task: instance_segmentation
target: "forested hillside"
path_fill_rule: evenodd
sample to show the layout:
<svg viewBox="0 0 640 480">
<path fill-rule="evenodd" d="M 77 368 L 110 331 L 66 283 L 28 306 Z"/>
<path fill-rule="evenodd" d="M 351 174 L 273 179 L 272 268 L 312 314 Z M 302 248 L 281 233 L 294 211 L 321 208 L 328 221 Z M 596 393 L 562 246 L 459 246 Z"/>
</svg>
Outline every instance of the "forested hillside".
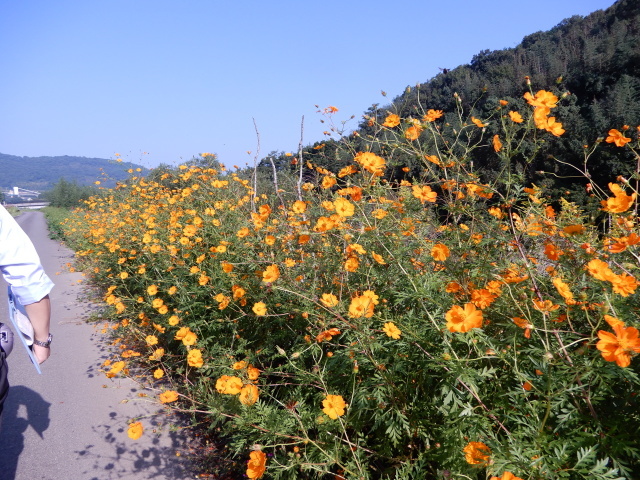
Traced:
<svg viewBox="0 0 640 480">
<path fill-rule="evenodd" d="M 424 83 L 408 88 L 387 106 L 373 105 L 365 114 L 355 135 L 355 148 L 385 154 L 384 149 L 370 139 L 382 130 L 385 117 L 391 113 L 419 119 L 430 109 L 445 111 L 445 119 L 453 120 L 460 110 L 488 120 L 483 136 L 487 147 L 475 150 L 473 161 L 489 179 L 494 169 L 491 158 L 492 148 L 488 141 L 500 127 L 500 116 L 496 113 L 501 101 L 508 101 L 509 109 L 517 110 L 526 104 L 522 94 L 530 90 L 550 89 L 561 98 L 555 114 L 568 133 L 545 143 L 531 162 L 531 145 L 523 145 L 519 163 L 513 165 L 514 172 L 523 175 L 526 180 L 553 190 L 571 190 L 575 200 L 583 201 L 585 178 L 575 167 L 584 171 L 585 145 L 592 145 L 611 128 L 622 129 L 625 124 L 634 130 L 640 123 L 640 3 L 636 0 L 620 0 L 606 10 L 599 10 L 586 17 L 575 16 L 565 20 L 549 31 L 534 33 L 526 37 L 517 47 L 495 51 L 483 51 L 474 56 L 470 64 L 446 70 Z M 320 142 L 306 148 L 304 157 L 335 173 L 352 160 L 354 141 L 352 135 L 349 139 L 351 149 L 344 148 L 345 139 Z M 611 180 L 610 171 L 625 172 L 631 175 L 637 162 L 630 154 L 621 159 L 613 160 L 613 146 L 607 144 L 589 159 L 588 169 L 593 181 L 603 184 Z M 395 180 L 416 175 L 423 160 L 397 154 L 388 161 L 397 168 L 388 170 L 386 178 Z M 291 159 L 282 155 L 272 155 L 275 165 L 281 169 L 287 169 Z M 261 164 L 268 172 L 272 167 L 267 157 Z M 552 161 L 550 151 L 565 164 Z M 425 142 L 431 141 L 423 134 L 418 141 Z"/>
<path fill-rule="evenodd" d="M 97 181 L 101 181 L 104 186 L 115 186 L 115 181 L 127 178 L 127 169 L 143 168 L 141 166 L 128 162 L 118 162 L 106 159 L 69 156 L 45 157 L 26 157 L 4 154 L 0 153 L 0 186 L 4 189 L 16 186 L 27 189 L 39 191 L 49 190 L 62 178 L 69 182 L 73 182 L 81 186 L 93 185 Z"/>
</svg>

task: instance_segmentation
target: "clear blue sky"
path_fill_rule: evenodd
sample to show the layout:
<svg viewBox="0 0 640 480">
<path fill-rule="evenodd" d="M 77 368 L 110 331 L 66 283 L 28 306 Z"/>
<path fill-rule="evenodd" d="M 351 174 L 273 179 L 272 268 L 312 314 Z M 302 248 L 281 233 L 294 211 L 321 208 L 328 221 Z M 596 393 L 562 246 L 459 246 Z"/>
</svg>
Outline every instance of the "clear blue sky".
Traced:
<svg viewBox="0 0 640 480">
<path fill-rule="evenodd" d="M 225 0 L 0 0 L 0 153 L 22 156 L 51 156 L 66 155 L 111 158 L 118 152 L 126 160 L 153 166 L 162 162 L 176 164 L 202 152 L 217 153 L 227 166 L 252 164 L 257 142 L 252 118 L 260 131 L 261 157 L 273 150 L 295 151 L 299 142 L 301 116 L 305 117 L 304 145 L 322 139 L 325 128 L 314 105 L 338 107 L 337 122 L 355 115 L 352 127 L 372 103 L 386 104 L 408 86 L 433 78 L 441 68 L 452 68 L 469 62 L 478 51 L 514 47 L 528 34 L 552 28 L 565 18 L 611 7 L 613 0 L 447 0 L 382 1 L 344 0 Z"/>
</svg>

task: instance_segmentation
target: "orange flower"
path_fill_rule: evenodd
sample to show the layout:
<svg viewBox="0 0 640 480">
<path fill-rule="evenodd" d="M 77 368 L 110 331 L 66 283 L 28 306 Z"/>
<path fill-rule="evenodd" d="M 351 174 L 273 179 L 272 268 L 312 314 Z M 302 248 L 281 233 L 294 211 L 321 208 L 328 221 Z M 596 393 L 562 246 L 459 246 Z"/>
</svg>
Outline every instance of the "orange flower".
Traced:
<svg viewBox="0 0 640 480">
<path fill-rule="evenodd" d="M 323 189 L 328 189 L 334 186 L 337 182 L 337 181 L 334 177 L 328 176 L 324 176 L 321 185 Z"/>
<path fill-rule="evenodd" d="M 474 289 L 471 293 L 471 300 L 474 305 L 478 308 L 483 309 L 488 307 L 494 302 L 498 295 L 492 294 L 488 289 Z"/>
<path fill-rule="evenodd" d="M 375 176 L 382 176 L 384 172 L 385 164 L 385 160 L 382 158 L 370 152 L 358 152 L 353 160 L 363 166 L 363 168 L 371 173 Z"/>
<path fill-rule="evenodd" d="M 335 307 L 339 302 L 337 297 L 334 295 L 330 293 L 326 293 L 321 296 L 320 302 L 325 306 L 329 308 Z"/>
<path fill-rule="evenodd" d="M 533 327 L 533 325 L 529 323 L 526 319 L 519 317 L 515 317 L 511 319 L 517 326 L 525 330 L 524 334 L 525 338 L 530 338 L 531 334 L 531 330 Z"/>
<path fill-rule="evenodd" d="M 493 136 L 493 141 L 492 141 L 495 152 L 499 152 L 502 148 L 502 143 L 500 140 L 499 136 L 497 134 Z"/>
<path fill-rule="evenodd" d="M 199 349 L 193 349 L 191 350 L 190 350 L 187 356 L 187 362 L 189 366 L 193 367 L 198 368 L 202 367 L 204 363 L 201 352 Z"/>
<path fill-rule="evenodd" d="M 260 370 L 252 365 L 247 366 L 247 375 L 249 379 L 253 381 L 257 380 L 260 374 Z"/>
<path fill-rule="evenodd" d="M 359 318 L 363 317 L 368 318 L 372 317 L 374 313 L 375 300 L 368 296 L 364 295 L 353 298 L 349 307 L 349 311 L 348 315 L 353 318 Z"/>
<path fill-rule="evenodd" d="M 250 406 L 256 403 L 258 399 L 259 395 L 259 389 L 254 384 L 248 384 L 243 386 L 240 392 L 239 401 L 244 405 Z"/>
<path fill-rule="evenodd" d="M 216 382 L 216 389 L 219 393 L 232 395 L 239 394 L 241 391 L 243 384 L 241 379 L 237 377 L 233 376 L 222 375 Z"/>
<path fill-rule="evenodd" d="M 480 120 L 474 117 L 471 117 L 471 121 L 478 127 L 481 128 L 486 127 L 486 124 L 485 124 Z"/>
<path fill-rule="evenodd" d="M 415 125 L 411 125 L 413 126 L 408 127 L 404 134 L 407 139 L 411 141 L 417 140 L 422 132 L 424 130 L 420 127 Z"/>
<path fill-rule="evenodd" d="M 130 424 L 129 424 L 127 432 L 128 436 L 133 440 L 135 440 L 139 439 L 142 435 L 144 430 L 143 425 L 139 422 L 134 422 Z"/>
<path fill-rule="evenodd" d="M 552 281 L 553 285 L 555 286 L 558 292 L 565 300 L 567 304 L 571 304 L 575 303 L 573 295 L 568 285 L 564 282 L 559 277 L 555 277 Z"/>
<path fill-rule="evenodd" d="M 601 205 L 603 206 L 603 210 L 612 213 L 622 213 L 629 209 L 633 204 L 636 198 L 636 192 L 628 196 L 623 189 L 618 184 L 609 183 L 609 189 L 613 192 L 614 196 L 601 201 Z"/>
<path fill-rule="evenodd" d="M 305 212 L 307 207 L 307 204 L 303 201 L 299 201 L 299 200 L 294 202 L 291 209 L 294 213 L 301 214 Z"/>
<path fill-rule="evenodd" d="M 623 147 L 632 140 L 631 138 L 627 138 L 621 132 L 616 129 L 611 129 L 608 133 L 609 136 L 604 140 L 608 143 L 614 143 L 618 147 Z"/>
<path fill-rule="evenodd" d="M 338 395 L 327 395 L 325 399 L 322 401 L 323 407 L 323 412 L 327 415 L 332 419 L 336 420 L 339 416 L 343 416 L 345 413 L 345 409 L 347 405 L 344 400 L 342 396 Z"/>
<path fill-rule="evenodd" d="M 547 243 L 545 246 L 544 252 L 547 257 L 551 260 L 556 261 L 558 260 L 560 256 L 564 254 L 565 253 L 561 250 L 555 245 L 551 243 Z"/>
<path fill-rule="evenodd" d="M 333 202 L 334 207 L 337 214 L 341 217 L 345 217 L 354 216 L 355 208 L 353 204 L 344 198 L 340 197 Z"/>
<path fill-rule="evenodd" d="M 317 342 L 320 343 L 324 341 L 329 341 L 335 336 L 340 335 L 341 331 L 335 327 L 328 330 L 321 332 L 316 338 Z"/>
<path fill-rule="evenodd" d="M 347 260 L 345 261 L 344 266 L 345 270 L 351 272 L 356 272 L 359 266 L 359 261 L 357 257 L 355 256 L 349 256 Z"/>
<path fill-rule="evenodd" d="M 597 333 L 600 340 L 595 347 L 600 351 L 604 359 L 611 362 L 615 361 L 619 367 L 625 368 L 630 365 L 632 355 L 640 353 L 640 342 L 639 333 L 637 329 L 633 327 L 626 327 L 620 324 L 613 325 L 615 334 L 601 330 Z"/>
<path fill-rule="evenodd" d="M 432 122 L 439 118 L 443 116 L 443 112 L 442 110 L 438 110 L 428 109 L 427 114 L 423 116 L 423 121 L 428 122 Z"/>
<path fill-rule="evenodd" d="M 439 261 L 445 261 L 450 255 L 450 251 L 448 247 L 444 244 L 438 243 L 432 248 L 430 253 L 434 260 Z"/>
<path fill-rule="evenodd" d="M 474 328 L 481 328 L 483 319 L 482 311 L 476 309 L 475 305 L 471 303 L 467 303 L 464 307 L 465 308 L 455 305 L 444 315 L 447 321 L 447 328 L 452 332 L 457 332 L 464 333 Z"/>
<path fill-rule="evenodd" d="M 357 172 L 358 171 L 356 167 L 352 165 L 350 165 L 341 169 L 338 173 L 338 177 L 341 178 L 352 174 Z"/>
<path fill-rule="evenodd" d="M 489 480 L 523 480 L 522 478 L 518 477 L 517 477 L 510 472 L 507 471 L 503 473 L 501 477 L 491 477 L 491 479 Z"/>
<path fill-rule="evenodd" d="M 592 259 L 587 265 L 587 269 L 589 274 L 593 277 L 599 280 L 605 281 L 609 281 L 615 277 L 615 275 L 606 262 L 598 259 Z"/>
<path fill-rule="evenodd" d="M 159 395 L 159 399 L 161 403 L 170 403 L 175 401 L 179 398 L 177 392 L 172 390 L 167 390 Z"/>
<path fill-rule="evenodd" d="M 533 300 L 534 308 L 537 310 L 543 313 L 549 313 L 558 309 L 559 309 L 559 305 L 553 304 L 553 302 L 549 300 L 543 300 L 545 301 L 535 299 Z"/>
<path fill-rule="evenodd" d="M 279 277 L 280 276 L 280 272 L 278 266 L 274 264 L 267 267 L 266 268 L 262 275 L 263 279 L 263 282 L 267 283 L 271 283 L 276 281 Z"/>
<path fill-rule="evenodd" d="M 524 97 L 530 105 L 547 109 L 555 108 L 557 104 L 558 98 L 552 93 L 544 90 L 540 90 L 533 97 L 530 92 L 525 92 Z"/>
<path fill-rule="evenodd" d="M 248 462 L 246 473 L 247 477 L 251 479 L 258 479 L 262 477 L 265 471 L 266 467 L 266 455 L 261 451 L 254 451 L 250 453 L 250 458 Z"/>
<path fill-rule="evenodd" d="M 386 118 L 383 124 L 383 126 L 390 128 L 393 128 L 400 124 L 400 117 L 396 114 L 391 114 L 386 117 Z"/>
<path fill-rule="evenodd" d="M 519 112 L 514 111 L 510 111 L 509 114 L 510 119 L 514 122 L 517 123 L 522 123 L 523 121 L 523 119 Z"/>
<path fill-rule="evenodd" d="M 624 273 L 620 275 L 615 275 L 609 280 L 612 284 L 614 292 L 626 297 L 634 293 L 637 288 L 639 284 L 637 280 L 632 276 Z"/>
<path fill-rule="evenodd" d="M 488 461 L 490 457 L 491 451 L 487 445 L 481 442 L 470 442 L 464 447 L 463 451 L 465 455 L 465 459 L 469 464 L 473 465 L 484 464 Z"/>
<path fill-rule="evenodd" d="M 402 333 L 400 329 L 392 322 L 388 322 L 386 323 L 385 323 L 382 330 L 388 336 L 394 339 L 399 339 Z"/>
<path fill-rule="evenodd" d="M 437 197 L 437 193 L 433 191 L 429 186 L 422 186 L 414 185 L 412 189 L 412 193 L 414 197 L 419 199 L 423 204 L 426 202 L 435 202 Z"/>
</svg>

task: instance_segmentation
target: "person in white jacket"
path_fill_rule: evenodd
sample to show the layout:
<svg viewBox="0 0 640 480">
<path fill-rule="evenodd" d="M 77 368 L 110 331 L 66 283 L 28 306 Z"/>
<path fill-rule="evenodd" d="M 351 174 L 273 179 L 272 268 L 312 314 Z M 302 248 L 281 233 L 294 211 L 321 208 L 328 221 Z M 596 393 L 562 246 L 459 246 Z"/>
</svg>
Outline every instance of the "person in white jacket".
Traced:
<svg viewBox="0 0 640 480">
<path fill-rule="evenodd" d="M 0 270 L 4 278 L 9 284 L 15 297 L 25 308 L 28 317 L 34 329 L 34 336 L 33 353 L 40 364 L 50 356 L 50 344 L 52 338 L 50 334 L 50 322 L 51 308 L 49 294 L 54 285 L 44 271 L 37 253 L 30 239 L 4 207 L 0 206 Z M 0 415 L 8 392 L 6 353 L 0 347 Z"/>
</svg>

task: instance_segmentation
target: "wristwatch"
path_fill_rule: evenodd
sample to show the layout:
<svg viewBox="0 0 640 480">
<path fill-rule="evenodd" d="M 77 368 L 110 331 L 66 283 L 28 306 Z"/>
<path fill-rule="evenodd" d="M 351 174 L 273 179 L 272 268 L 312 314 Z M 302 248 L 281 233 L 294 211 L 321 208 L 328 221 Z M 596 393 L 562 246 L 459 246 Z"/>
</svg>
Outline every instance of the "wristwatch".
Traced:
<svg viewBox="0 0 640 480">
<path fill-rule="evenodd" d="M 52 341 L 52 336 L 53 335 L 49 334 L 47 339 L 45 342 L 39 341 L 35 339 L 33 340 L 33 344 L 37 345 L 44 348 L 50 348 L 50 345 Z"/>
</svg>

